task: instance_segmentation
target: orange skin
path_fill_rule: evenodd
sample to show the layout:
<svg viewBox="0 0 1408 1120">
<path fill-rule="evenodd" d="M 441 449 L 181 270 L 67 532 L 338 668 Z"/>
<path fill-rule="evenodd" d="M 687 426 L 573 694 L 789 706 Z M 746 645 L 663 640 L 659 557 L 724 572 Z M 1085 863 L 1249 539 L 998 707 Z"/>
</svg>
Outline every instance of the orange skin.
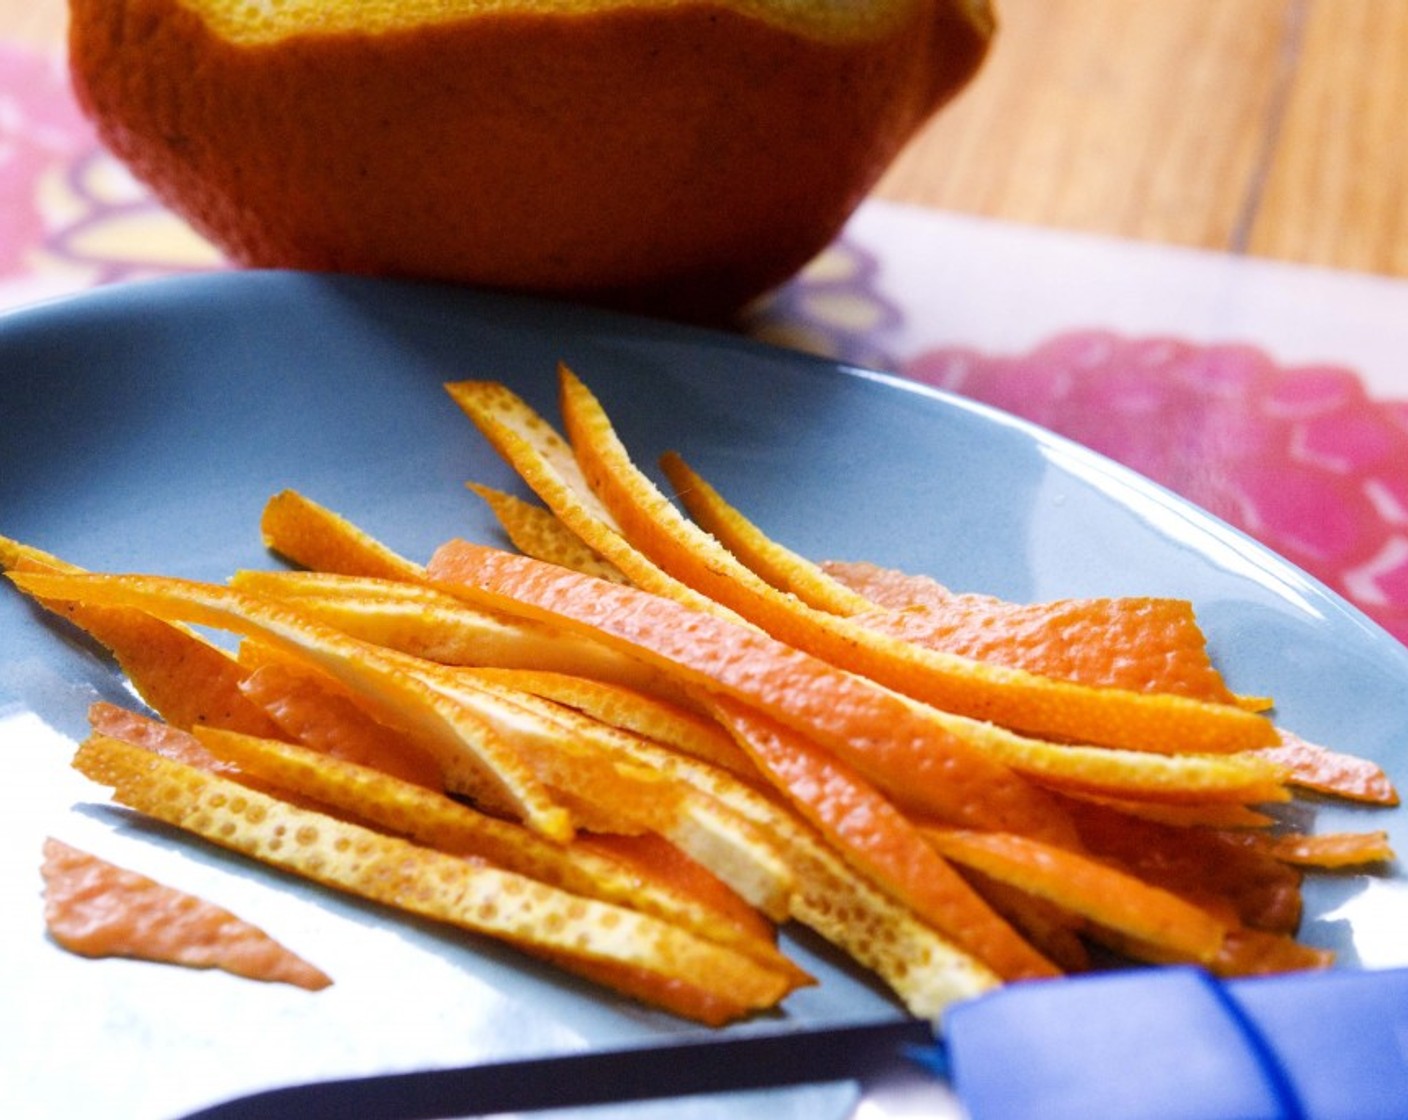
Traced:
<svg viewBox="0 0 1408 1120">
<path fill-rule="evenodd" d="M 52 938 L 66 949 L 88 957 L 119 956 L 200 968 L 217 968 L 247 978 L 269 982 L 282 982 L 317 991 L 332 983 L 326 975 L 254 927 L 224 909 L 50 838 L 44 844 L 45 920 Z"/>
<path fill-rule="evenodd" d="M 704 1 L 653 12 L 630 7 L 572 15 L 505 11 L 367 35 L 311 33 L 269 44 L 233 45 L 175 0 L 72 0 L 70 53 L 75 89 L 106 145 L 192 225 L 240 264 L 440 279 L 561 296 L 698 319 L 720 319 L 792 274 L 828 243 L 919 125 L 970 79 L 985 55 L 991 24 L 956 14 L 949 2 L 916 5 L 913 15 L 874 39 L 825 42 Z"/>
<path fill-rule="evenodd" d="M 428 567 L 429 574 L 448 591 L 482 603 L 551 620 L 571 631 L 596 633 L 605 642 L 676 674 L 681 681 L 709 692 L 733 696 L 835 750 L 905 808 L 965 827 L 994 827 L 1060 841 L 1071 839 L 1070 828 L 1054 798 L 949 732 L 912 705 L 870 681 L 841 670 L 753 630 L 636 589 L 596 579 L 502 551 L 458 540 L 440 546 Z"/>
<path fill-rule="evenodd" d="M 998 916 L 894 805 L 839 759 L 757 711 L 723 696 L 712 699 L 716 712 L 775 785 L 809 821 L 833 841 L 855 867 L 1005 979 L 1031 979 L 1058 975 L 1058 970 Z"/>
</svg>

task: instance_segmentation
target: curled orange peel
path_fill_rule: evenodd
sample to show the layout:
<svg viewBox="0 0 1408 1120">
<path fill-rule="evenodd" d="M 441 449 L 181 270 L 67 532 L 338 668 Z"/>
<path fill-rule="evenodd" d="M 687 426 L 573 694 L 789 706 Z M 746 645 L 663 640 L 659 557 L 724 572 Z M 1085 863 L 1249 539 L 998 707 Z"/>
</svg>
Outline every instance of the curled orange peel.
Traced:
<svg viewBox="0 0 1408 1120">
<path fill-rule="evenodd" d="M 267 502 L 261 518 L 261 529 L 266 547 L 297 564 L 321 571 L 415 581 L 424 575 L 419 564 L 403 557 L 359 527 L 335 512 L 294 490 L 284 490 Z"/>
<path fill-rule="evenodd" d="M 803 556 L 772 539 L 735 507 L 730 504 L 716 488 L 690 466 L 678 452 L 668 451 L 661 456 L 660 465 L 675 494 L 693 521 L 752 571 L 778 590 L 792 594 L 810 607 L 838 615 L 854 615 L 873 610 L 875 605 L 864 596 L 854 591 Z"/>
<path fill-rule="evenodd" d="M 528 404 L 500 382 L 463 381 L 446 384 L 447 391 L 489 443 L 573 534 L 635 585 L 662 594 L 702 610 L 728 615 L 733 614 L 719 603 L 670 575 L 626 539 L 609 510 L 600 502 L 584 478 L 571 449 L 556 430 Z"/>
<path fill-rule="evenodd" d="M 626 583 L 626 578 L 615 566 L 604 560 L 566 527 L 558 517 L 546 508 L 484 485 L 471 482 L 467 487 L 479 496 L 490 509 L 514 547 L 524 554 L 603 578 Z"/>
<path fill-rule="evenodd" d="M 527 558 L 457 540 L 438 549 L 427 570 L 437 585 L 475 601 L 593 634 L 673 674 L 683 684 L 742 700 L 836 752 L 901 803 L 947 821 L 1064 836 L 1063 813 L 1049 795 L 965 739 L 967 724 L 913 702 L 877 684 L 786 645 L 757 630 L 631 587 L 609 583 Z"/>
<path fill-rule="evenodd" d="M 573 372 L 560 366 L 559 379 L 564 428 L 586 478 L 619 525 L 624 538 L 680 582 L 737 613 L 780 640 L 932 706 L 1028 734 L 1107 746 L 1163 752 L 1231 752 L 1276 744 L 1278 735 L 1269 721 L 1234 704 L 1218 704 L 1183 696 L 1087 686 L 916 645 L 813 607 L 769 585 L 679 511 L 634 464 L 600 402 Z"/>
<path fill-rule="evenodd" d="M 734 700 L 720 697 L 713 702 L 720 718 L 787 799 L 858 871 L 1007 980 L 1054 977 L 1059 971 L 1003 921 L 938 853 L 900 811 L 845 764 L 797 734 Z"/>
</svg>

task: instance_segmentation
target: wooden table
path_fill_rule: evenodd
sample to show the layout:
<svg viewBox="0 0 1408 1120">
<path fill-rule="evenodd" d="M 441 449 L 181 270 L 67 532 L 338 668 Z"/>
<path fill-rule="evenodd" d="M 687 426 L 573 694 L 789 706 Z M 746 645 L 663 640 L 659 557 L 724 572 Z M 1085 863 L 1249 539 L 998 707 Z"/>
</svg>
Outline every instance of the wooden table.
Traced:
<svg viewBox="0 0 1408 1120">
<path fill-rule="evenodd" d="M 880 185 L 881 197 L 1024 222 L 1392 275 L 1408 276 L 1408 0 L 994 0 L 1002 29 L 980 77 L 919 136 Z"/>
</svg>

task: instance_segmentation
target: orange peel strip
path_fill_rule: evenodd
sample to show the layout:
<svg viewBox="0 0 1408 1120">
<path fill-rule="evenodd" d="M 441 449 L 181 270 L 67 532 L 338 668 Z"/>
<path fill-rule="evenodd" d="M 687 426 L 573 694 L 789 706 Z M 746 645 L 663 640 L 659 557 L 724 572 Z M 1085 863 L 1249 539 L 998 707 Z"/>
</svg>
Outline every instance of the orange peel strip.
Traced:
<svg viewBox="0 0 1408 1120">
<path fill-rule="evenodd" d="M 761 780 L 755 766 L 727 732 L 714 721 L 681 706 L 621 685 L 566 673 L 543 670 L 482 668 L 470 670 L 471 677 L 488 683 L 521 690 L 585 713 L 608 725 L 637 734 L 723 768 L 744 779 Z"/>
<path fill-rule="evenodd" d="M 780 640 L 932 706 L 1027 733 L 1107 746 L 1162 752 L 1230 752 L 1275 744 L 1278 735 L 1269 721 L 1234 704 L 1217 704 L 1182 696 L 1086 686 L 979 661 L 893 638 L 849 619 L 815 610 L 763 581 L 700 528 L 683 517 L 651 481 L 635 467 L 600 403 L 570 370 L 559 368 L 564 427 L 588 481 L 613 515 L 627 540 L 678 580 L 732 610 Z"/>
<path fill-rule="evenodd" d="M 491 445 L 571 532 L 635 585 L 675 599 L 703 611 L 732 614 L 713 600 L 669 575 L 626 540 L 610 514 L 589 488 L 569 447 L 545 419 L 500 382 L 462 381 L 446 384 L 447 391 Z"/>
<path fill-rule="evenodd" d="M 573 533 L 549 510 L 502 491 L 472 482 L 467 486 L 487 504 L 512 544 L 521 552 L 532 557 L 616 582 L 627 582 L 626 578 L 615 566 L 604 560 Z"/>
<path fill-rule="evenodd" d="M 1107 807 L 1120 813 L 1162 824 L 1188 828 L 1206 828 L 1228 830 L 1255 829 L 1267 828 L 1275 823 L 1273 817 L 1243 804 L 1232 802 L 1203 802 L 1176 804 L 1142 801 L 1082 793 L 1066 790 L 1066 795 Z"/>
<path fill-rule="evenodd" d="M 261 521 L 261 529 L 266 547 L 296 564 L 315 570 L 414 581 L 421 579 L 424 572 L 420 565 L 403 557 L 345 518 L 293 490 L 284 490 L 266 502 Z"/>
<path fill-rule="evenodd" d="M 779 590 L 793 594 L 810 607 L 840 615 L 854 615 L 873 609 L 874 604 L 829 575 L 818 565 L 767 536 L 758 526 L 728 502 L 718 490 L 686 463 L 677 452 L 665 452 L 660 459 L 661 468 L 681 503 L 695 522 L 758 576 Z"/>
<path fill-rule="evenodd" d="M 1282 729 L 1280 745 L 1258 752 L 1287 769 L 1287 782 L 1310 791 L 1369 804 L 1391 807 L 1399 804 L 1399 796 L 1391 781 L 1379 766 L 1371 761 L 1325 748 Z"/>
<path fill-rule="evenodd" d="M 1231 977 L 1273 974 L 1327 968 L 1334 964 L 1334 952 L 1302 944 L 1289 935 L 1239 927 L 1230 932 L 1221 954 L 1210 968 L 1218 976 Z"/>
<path fill-rule="evenodd" d="M 92 737 L 80 747 L 73 764 L 90 778 L 111 788 L 118 803 L 269 865 L 359 897 L 494 938 L 588 974 L 597 966 L 618 967 L 627 993 L 713 1026 L 777 1004 L 789 991 L 789 979 L 738 953 L 645 914 L 562 891 L 524 876 L 443 853 L 290 804 L 115 740 Z"/>
<path fill-rule="evenodd" d="M 1312 835 L 1293 833 L 1269 835 L 1232 836 L 1233 840 L 1247 845 L 1289 865 L 1317 869 L 1340 869 L 1393 861 L 1396 855 L 1385 831 L 1359 833 L 1351 832 Z"/>
<path fill-rule="evenodd" d="M 764 913 L 778 920 L 785 916 L 794 882 L 792 873 L 767 837 L 715 798 L 674 777 L 671 768 L 659 765 L 663 748 L 655 749 L 634 733 L 607 725 L 572 708 L 462 673 L 482 690 L 513 700 L 546 721 L 556 723 L 563 733 L 586 750 L 597 751 L 603 759 L 614 759 L 622 769 L 652 779 L 670 793 L 669 813 L 655 807 L 648 818 L 658 831 Z"/>
<path fill-rule="evenodd" d="M 493 864 L 568 891 L 650 913 L 720 943 L 730 945 L 779 970 L 795 972 L 801 984 L 810 978 L 779 952 L 772 940 L 772 927 L 764 921 L 741 922 L 737 910 L 710 900 L 707 905 L 654 875 L 643 860 L 624 861 L 605 838 L 577 839 L 563 846 L 516 824 L 483 814 L 448 797 L 362 765 L 321 754 L 293 744 L 211 730 L 201 732 L 199 738 L 214 755 L 283 790 L 303 796 L 440 851 L 483 858 Z"/>
<path fill-rule="evenodd" d="M 901 804 L 949 822 L 1060 838 L 1070 837 L 1061 808 L 1051 796 L 965 741 L 954 728 L 976 726 L 923 707 L 865 679 L 788 646 L 756 630 L 634 588 L 608 583 L 524 557 L 456 540 L 438 549 L 427 570 L 440 587 L 497 609 L 519 611 L 566 627 L 590 632 L 676 676 L 681 683 L 740 699 L 834 751 Z"/>
<path fill-rule="evenodd" d="M 193 767 L 238 778 L 238 771 L 217 758 L 190 732 L 144 714 L 102 701 L 91 704 L 87 714 L 90 728 L 99 735 L 121 740 Z"/>
<path fill-rule="evenodd" d="M 1256 752 L 1205 755 L 1191 754 L 1162 755 L 1139 751 L 1052 743 L 1011 734 L 991 725 L 981 725 L 971 730 L 969 739 L 995 759 L 1048 788 L 1068 793 L 1101 795 L 1178 806 L 1280 802 L 1290 799 L 1283 768 Z"/>
<path fill-rule="evenodd" d="M 44 843 L 42 868 L 46 925 L 53 939 L 69 951 L 90 957 L 118 956 L 197 968 L 214 968 L 252 980 L 287 983 L 314 992 L 330 986 L 331 978 L 260 929 L 223 908 L 49 837 Z"/>
<path fill-rule="evenodd" d="M 101 605 L 137 608 L 161 617 L 232 631 L 309 661 L 353 690 L 376 717 L 396 728 L 436 759 L 448 784 L 493 807 L 512 813 L 546 835 L 565 840 L 572 833 L 572 819 L 513 748 L 458 705 L 402 670 L 401 657 L 348 637 L 285 606 L 218 585 L 154 576 L 68 575 L 31 573 L 12 576 L 34 594 Z"/>
<path fill-rule="evenodd" d="M 925 828 L 922 835 L 946 858 L 1069 909 L 1091 921 L 1116 930 L 1138 942 L 1155 946 L 1187 960 L 1211 963 L 1221 950 L 1228 928 L 1210 914 L 1179 897 L 1098 862 L 1069 851 L 1008 834 Z"/>
<path fill-rule="evenodd" d="M 818 567 L 830 577 L 866 599 L 874 606 L 901 610 L 917 605 L 945 605 L 956 593 L 931 576 L 909 573 L 867 561 L 847 561 L 828 559 L 819 562 Z"/>
<path fill-rule="evenodd" d="M 782 854 L 796 881 L 789 898 L 789 916 L 838 948 L 886 983 L 913 1015 L 935 1019 L 951 1002 L 974 997 L 998 985 L 999 979 L 989 968 L 850 867 L 827 842 L 792 810 L 760 789 L 709 763 L 639 739 L 621 742 L 631 757 L 682 780 L 713 797 L 764 832 Z"/>
<path fill-rule="evenodd" d="M 241 662 L 251 669 L 242 686 L 243 693 L 267 712 L 281 730 L 280 738 L 303 744 L 324 754 L 368 766 L 431 790 L 441 788 L 441 771 L 434 759 L 396 732 L 373 719 L 351 696 L 321 671 L 255 643 L 245 642 L 240 650 Z"/>
<path fill-rule="evenodd" d="M 1303 913 L 1302 872 L 1260 850 L 1241 833 L 1225 834 L 1207 830 L 1170 826 L 1131 817 L 1102 807 L 1088 804 L 1072 807 L 1088 855 L 1183 897 L 1233 925 L 1243 925 L 1270 932 L 1292 934 L 1298 927 Z"/>
<path fill-rule="evenodd" d="M 1299 943 L 1288 933 L 1266 931 L 1237 925 L 1229 930 L 1221 950 L 1215 959 L 1205 966 L 1218 977 L 1232 978 L 1329 968 L 1334 962 L 1334 953 Z M 1112 930 L 1094 926 L 1089 934 L 1091 939 L 1124 956 L 1157 965 L 1189 963 L 1183 956 L 1162 950 L 1156 946 L 1139 943 Z"/>
<path fill-rule="evenodd" d="M 1092 966 L 1090 951 L 1081 935 L 1087 924 L 1083 918 L 1046 900 L 969 868 L 964 868 L 965 877 L 996 912 L 1003 916 L 1033 947 L 1065 973 L 1087 972 Z"/>
<path fill-rule="evenodd" d="M 79 628 L 105 646 L 140 697 L 169 722 L 183 728 L 207 723 L 256 734 L 273 734 L 275 729 L 267 715 L 242 695 L 239 686 L 245 672 L 230 656 L 187 628 L 151 617 L 143 611 L 97 607 L 70 601 L 60 602 L 37 599 L 41 606 Z M 0 569 L 16 573 L 28 572 L 81 574 L 84 569 L 41 551 L 0 536 Z"/>
<path fill-rule="evenodd" d="M 1225 703 L 1242 702 L 1229 690 L 1208 656 L 1206 638 L 1188 600 L 1161 597 L 1070 599 L 1034 604 L 1013 603 L 990 596 L 954 592 L 926 576 L 914 576 L 869 563 L 827 561 L 820 568 L 852 592 L 870 597 L 884 611 L 870 611 L 865 623 L 917 643 L 1080 683 L 1145 691 L 1172 692 Z"/>
<path fill-rule="evenodd" d="M 1053 977 L 1060 971 L 1019 936 L 925 840 L 924 836 L 887 800 L 846 765 L 797 734 L 739 703 L 720 697 L 713 702 L 718 716 L 792 805 L 821 832 L 858 871 L 1007 980 Z"/>
<path fill-rule="evenodd" d="M 1218 704 L 1243 706 L 1211 663 L 1204 636 L 1187 601 L 1165 598 L 1069 599 L 1033 604 L 1010 603 L 984 596 L 954 595 L 944 606 L 916 606 L 900 610 L 885 609 L 855 616 L 855 621 L 902 641 L 980 661 L 1091 686 L 1180 696 Z"/>
<path fill-rule="evenodd" d="M 340 576 L 327 573 L 240 571 L 230 581 L 231 587 L 288 602 L 303 613 L 364 641 L 442 664 L 495 668 L 548 670 L 619 684 L 674 698 L 675 703 L 687 703 L 685 696 L 664 675 L 590 637 L 500 612 L 473 609 L 462 600 L 426 586 L 401 582 Z"/>
</svg>

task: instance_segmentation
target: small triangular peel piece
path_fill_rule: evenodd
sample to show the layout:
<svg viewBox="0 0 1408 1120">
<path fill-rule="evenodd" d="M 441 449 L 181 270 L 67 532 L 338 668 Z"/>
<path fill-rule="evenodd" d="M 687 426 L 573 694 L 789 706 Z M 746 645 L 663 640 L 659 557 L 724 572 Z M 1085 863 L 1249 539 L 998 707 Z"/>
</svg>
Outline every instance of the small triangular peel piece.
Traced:
<svg viewBox="0 0 1408 1120">
<path fill-rule="evenodd" d="M 121 957 L 200 968 L 212 968 L 250 979 L 291 984 L 315 992 L 331 985 L 331 978 L 261 930 L 219 906 L 119 866 L 51 837 L 44 842 L 42 867 L 46 925 L 55 942 L 70 951 L 86 957 Z"/>
</svg>

